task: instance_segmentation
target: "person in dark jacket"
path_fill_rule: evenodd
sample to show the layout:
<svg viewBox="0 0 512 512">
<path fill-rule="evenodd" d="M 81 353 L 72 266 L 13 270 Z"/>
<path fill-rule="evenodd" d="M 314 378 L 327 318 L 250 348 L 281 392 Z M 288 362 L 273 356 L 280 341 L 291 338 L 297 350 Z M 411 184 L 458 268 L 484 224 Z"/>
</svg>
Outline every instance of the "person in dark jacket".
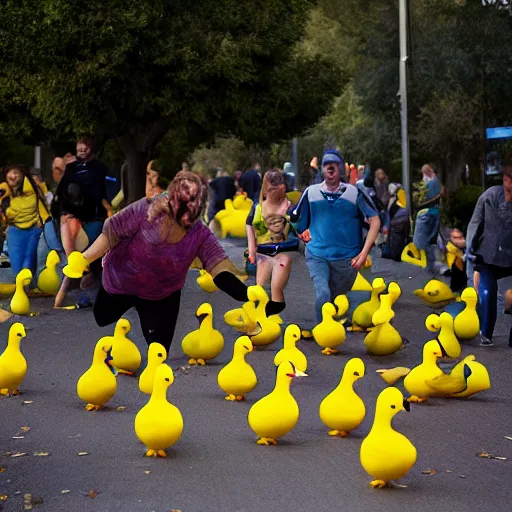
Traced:
<svg viewBox="0 0 512 512">
<path fill-rule="evenodd" d="M 247 197 L 257 203 L 259 199 L 260 192 L 262 180 L 260 173 L 261 169 L 260 165 L 257 162 L 253 167 L 245 172 L 241 177 L 239 181 L 239 184 L 243 190 L 247 195 Z"/>
<path fill-rule="evenodd" d="M 225 208 L 225 199 L 233 199 L 236 193 L 236 188 L 234 178 L 220 168 L 216 174 L 216 178 L 209 182 L 208 187 L 209 196 L 208 215 L 208 223 L 213 221 L 217 213 Z"/>
</svg>

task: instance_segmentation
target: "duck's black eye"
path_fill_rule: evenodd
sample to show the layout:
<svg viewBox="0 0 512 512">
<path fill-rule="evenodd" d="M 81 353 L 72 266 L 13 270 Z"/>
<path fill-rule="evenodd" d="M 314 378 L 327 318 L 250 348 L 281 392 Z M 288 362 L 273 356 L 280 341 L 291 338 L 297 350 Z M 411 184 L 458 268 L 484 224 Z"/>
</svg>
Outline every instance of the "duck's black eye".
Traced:
<svg viewBox="0 0 512 512">
<path fill-rule="evenodd" d="M 243 345 L 243 348 L 247 350 L 250 350 L 248 349 L 250 348 L 245 345 Z"/>
<path fill-rule="evenodd" d="M 354 376 L 360 376 L 359 372 L 355 371 L 354 374 Z"/>
<path fill-rule="evenodd" d="M 297 339 L 299 337 L 295 334 L 294 333 L 293 338 Z"/>
<path fill-rule="evenodd" d="M 171 380 L 169 378 L 165 378 L 165 381 L 168 382 Z"/>
<path fill-rule="evenodd" d="M 22 333 L 17 333 L 18 338 L 19 337 L 22 337 Z"/>
<path fill-rule="evenodd" d="M 163 357 L 163 354 L 162 353 L 158 353 L 158 357 Z"/>
<path fill-rule="evenodd" d="M 391 405 L 392 410 L 393 409 L 396 409 L 396 406 L 395 405 Z"/>
</svg>

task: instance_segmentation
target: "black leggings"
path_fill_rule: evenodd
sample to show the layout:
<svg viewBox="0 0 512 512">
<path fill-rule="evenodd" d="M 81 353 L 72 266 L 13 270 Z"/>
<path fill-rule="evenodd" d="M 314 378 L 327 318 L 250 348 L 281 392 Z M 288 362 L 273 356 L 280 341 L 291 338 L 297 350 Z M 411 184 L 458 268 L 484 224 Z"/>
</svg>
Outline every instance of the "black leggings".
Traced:
<svg viewBox="0 0 512 512">
<path fill-rule="evenodd" d="M 168 352 L 173 338 L 180 305 L 181 290 L 176 291 L 166 298 L 158 300 L 146 300 L 133 295 L 109 294 L 101 285 L 94 304 L 94 316 L 98 325 L 102 327 L 115 323 L 130 309 L 134 306 L 138 314 L 143 334 L 148 344 L 155 342 L 162 344 Z"/>
</svg>

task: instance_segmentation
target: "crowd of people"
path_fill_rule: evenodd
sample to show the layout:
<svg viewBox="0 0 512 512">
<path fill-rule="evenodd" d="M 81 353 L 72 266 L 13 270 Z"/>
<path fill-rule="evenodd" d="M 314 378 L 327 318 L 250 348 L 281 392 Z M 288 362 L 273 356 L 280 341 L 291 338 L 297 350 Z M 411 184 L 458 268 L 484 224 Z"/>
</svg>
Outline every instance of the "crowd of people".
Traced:
<svg viewBox="0 0 512 512">
<path fill-rule="evenodd" d="M 153 160 L 146 165 L 146 197 L 122 209 L 122 189 L 110 204 L 106 192 L 107 166 L 95 157 L 93 139 L 84 136 L 77 141 L 76 154 L 54 158 L 52 169 L 53 186 L 47 187 L 40 170 L 12 164 L 4 168 L 0 186 L 1 207 L 11 267 L 14 275 L 26 267 L 36 276 L 51 249 L 60 254 L 65 276 L 55 300 L 55 308 L 62 308 L 71 283 L 80 279 L 81 294 L 76 305 L 82 307 L 93 306 L 94 284 L 100 284 L 94 302 L 94 315 L 99 326 L 113 323 L 133 306 L 138 313 L 147 343 L 157 340 L 168 348 L 172 340 L 187 270 L 198 258 L 220 289 L 240 301 L 247 301 L 247 289 L 214 234 L 215 217 L 227 201 L 242 193 L 254 201 L 246 222 L 249 262 L 256 266 L 256 283 L 263 286 L 270 282 L 269 315 L 281 312 L 286 308 L 285 291 L 295 257 L 303 251 L 316 294 L 316 317 L 320 322 L 322 305 L 351 289 L 359 271 L 366 263 L 371 252 L 380 247 L 383 257 L 399 261 L 410 235 L 411 209 L 415 208 L 413 244 L 426 253 L 428 274 L 436 274 L 436 240 L 440 227 L 440 207 L 444 190 L 434 169 L 429 163 L 422 167 L 414 205 L 408 205 L 399 199 L 400 184 L 392 182 L 381 167 L 371 172 L 368 166 L 347 165 L 337 150 L 327 150 L 319 163 L 316 157 L 298 174 L 287 161 L 281 169 L 269 169 L 263 173 L 257 161 L 246 172 L 237 171 L 231 175 L 219 168 L 209 181 L 190 171 L 186 162 L 170 184 L 162 177 L 159 161 Z M 503 186 L 489 188 L 479 199 L 468 230 L 466 246 L 463 232 L 453 229 L 450 238 L 464 253 L 464 269 L 479 292 L 483 344 L 490 346 L 497 314 L 497 281 L 512 274 L 512 162 L 506 162 Z M 291 201 L 290 191 L 301 199 Z"/>
</svg>

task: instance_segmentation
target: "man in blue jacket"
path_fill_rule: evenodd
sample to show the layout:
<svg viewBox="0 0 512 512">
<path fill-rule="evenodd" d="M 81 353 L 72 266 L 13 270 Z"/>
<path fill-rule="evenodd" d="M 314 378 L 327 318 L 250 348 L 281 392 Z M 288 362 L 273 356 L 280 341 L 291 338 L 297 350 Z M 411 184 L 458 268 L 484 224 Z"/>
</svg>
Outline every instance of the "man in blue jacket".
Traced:
<svg viewBox="0 0 512 512">
<path fill-rule="evenodd" d="M 321 310 L 324 303 L 333 301 L 336 296 L 350 291 L 357 276 L 357 272 L 364 264 L 380 230 L 380 220 L 374 205 L 368 197 L 354 186 L 341 181 L 344 164 L 339 152 L 331 150 L 324 154 L 322 163 L 324 182 L 309 186 L 304 192 L 297 206 L 292 213 L 291 218 L 302 240 L 306 243 L 306 263 L 316 291 L 316 314 L 318 323 L 322 320 Z M 370 225 L 365 241 L 362 233 L 366 221 Z"/>
</svg>

